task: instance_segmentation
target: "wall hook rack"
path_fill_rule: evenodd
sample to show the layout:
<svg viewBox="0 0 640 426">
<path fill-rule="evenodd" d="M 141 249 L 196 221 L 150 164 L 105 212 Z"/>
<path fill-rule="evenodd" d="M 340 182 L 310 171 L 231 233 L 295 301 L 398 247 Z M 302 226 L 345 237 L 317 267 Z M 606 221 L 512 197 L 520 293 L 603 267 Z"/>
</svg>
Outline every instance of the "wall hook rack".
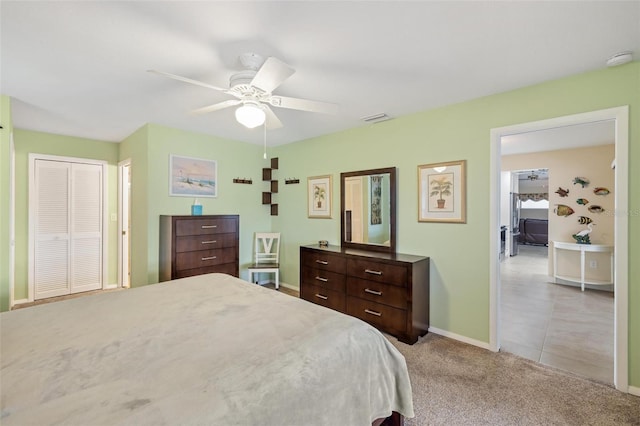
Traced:
<svg viewBox="0 0 640 426">
<path fill-rule="evenodd" d="M 233 183 L 246 184 L 252 184 L 252 179 L 240 178 L 234 178 L 233 181 Z"/>
</svg>

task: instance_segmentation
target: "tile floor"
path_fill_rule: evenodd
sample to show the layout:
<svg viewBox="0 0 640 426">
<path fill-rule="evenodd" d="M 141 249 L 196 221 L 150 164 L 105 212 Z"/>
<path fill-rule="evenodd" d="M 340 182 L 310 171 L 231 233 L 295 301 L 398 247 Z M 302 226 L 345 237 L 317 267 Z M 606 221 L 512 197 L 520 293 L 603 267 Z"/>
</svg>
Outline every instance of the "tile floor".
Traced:
<svg viewBox="0 0 640 426">
<path fill-rule="evenodd" d="M 578 287 L 550 283 L 547 262 L 547 247 L 521 245 L 519 255 L 501 261 L 501 350 L 510 353 L 605 383 L 613 384 L 614 306 L 613 292 L 586 289 L 583 293 Z"/>
</svg>

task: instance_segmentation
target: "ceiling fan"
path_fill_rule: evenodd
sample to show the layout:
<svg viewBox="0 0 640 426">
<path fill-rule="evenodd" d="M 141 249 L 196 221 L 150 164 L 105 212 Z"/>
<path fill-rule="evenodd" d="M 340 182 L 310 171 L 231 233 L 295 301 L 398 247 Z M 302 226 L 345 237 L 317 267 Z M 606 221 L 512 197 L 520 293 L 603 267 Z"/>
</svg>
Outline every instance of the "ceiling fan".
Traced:
<svg viewBox="0 0 640 426">
<path fill-rule="evenodd" d="M 229 88 L 221 88 L 203 82 L 156 70 L 147 70 L 150 72 L 184 82 L 219 91 L 237 98 L 224 101 L 193 110 L 192 112 L 197 114 L 208 113 L 231 107 L 238 106 L 235 112 L 236 120 L 248 128 L 252 128 L 265 124 L 267 129 L 274 129 L 283 127 L 282 123 L 273 111 L 269 105 L 281 108 L 324 113 L 335 114 L 339 108 L 336 104 L 304 99 L 273 95 L 273 91 L 295 72 L 293 68 L 275 57 L 269 57 L 265 60 L 262 56 L 254 53 L 247 53 L 240 55 L 239 60 L 245 69 L 230 76 Z"/>
</svg>

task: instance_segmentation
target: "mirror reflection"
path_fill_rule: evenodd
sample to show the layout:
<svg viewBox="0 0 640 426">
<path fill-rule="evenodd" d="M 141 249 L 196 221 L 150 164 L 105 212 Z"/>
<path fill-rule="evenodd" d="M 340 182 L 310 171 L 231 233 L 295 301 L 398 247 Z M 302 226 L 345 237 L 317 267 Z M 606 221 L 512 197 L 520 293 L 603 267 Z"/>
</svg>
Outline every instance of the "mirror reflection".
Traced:
<svg viewBox="0 0 640 426">
<path fill-rule="evenodd" d="M 344 240 L 348 242 L 390 246 L 390 173 L 375 175 L 345 177 L 344 185 L 345 189 L 344 199 L 345 231 Z"/>
<path fill-rule="evenodd" d="M 341 245 L 346 248 L 361 249 L 384 252 L 395 252 L 395 241 L 396 171 L 395 167 L 383 168 L 341 173 Z"/>
</svg>

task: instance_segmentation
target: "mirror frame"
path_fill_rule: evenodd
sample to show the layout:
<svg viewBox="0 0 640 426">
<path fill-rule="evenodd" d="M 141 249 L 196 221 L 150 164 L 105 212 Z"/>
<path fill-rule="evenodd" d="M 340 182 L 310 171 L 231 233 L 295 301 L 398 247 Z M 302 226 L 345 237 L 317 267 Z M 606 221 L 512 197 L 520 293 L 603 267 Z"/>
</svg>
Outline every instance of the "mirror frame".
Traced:
<svg viewBox="0 0 640 426">
<path fill-rule="evenodd" d="M 341 173 L 340 188 L 341 214 L 340 212 L 341 228 L 340 240 L 342 248 L 349 248 L 380 252 L 395 253 L 396 249 L 396 167 L 389 167 L 387 168 L 381 168 Z M 345 233 L 346 229 L 345 218 L 345 178 L 360 176 L 366 176 L 382 174 L 390 174 L 390 216 L 389 220 L 390 224 L 390 245 L 386 246 L 375 244 L 357 243 L 345 241 Z"/>
</svg>

